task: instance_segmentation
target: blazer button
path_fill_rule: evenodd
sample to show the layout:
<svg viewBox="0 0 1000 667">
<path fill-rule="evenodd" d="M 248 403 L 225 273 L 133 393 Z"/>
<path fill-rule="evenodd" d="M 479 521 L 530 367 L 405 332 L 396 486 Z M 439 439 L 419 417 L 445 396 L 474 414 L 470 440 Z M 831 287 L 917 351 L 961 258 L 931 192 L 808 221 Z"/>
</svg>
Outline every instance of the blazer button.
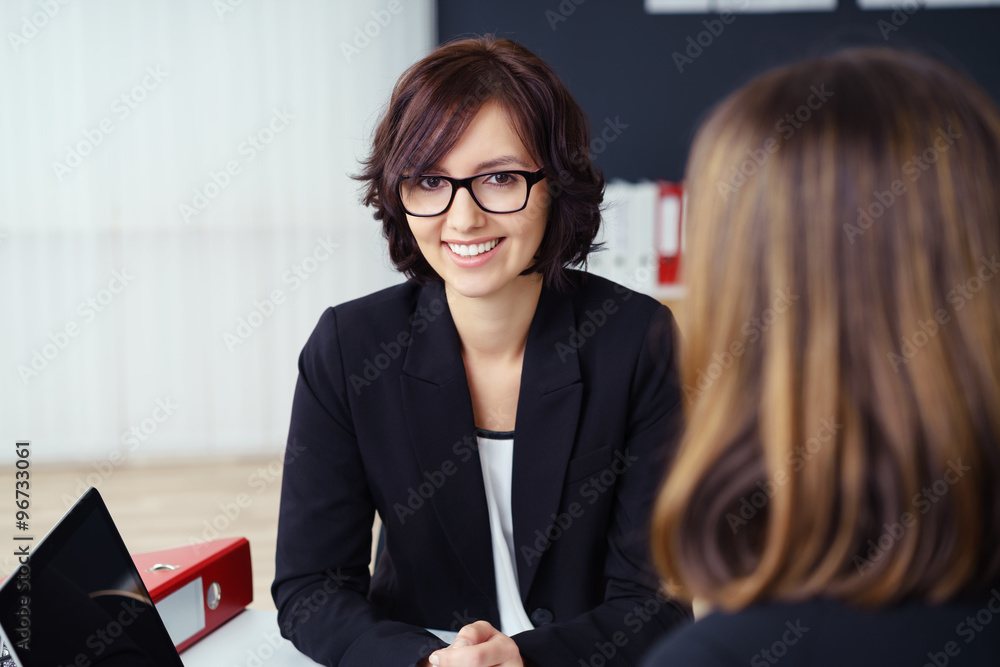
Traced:
<svg viewBox="0 0 1000 667">
<path fill-rule="evenodd" d="M 536 627 L 551 623 L 554 619 L 553 613 L 549 610 L 545 608 L 537 608 L 530 614 L 530 619 Z"/>
</svg>

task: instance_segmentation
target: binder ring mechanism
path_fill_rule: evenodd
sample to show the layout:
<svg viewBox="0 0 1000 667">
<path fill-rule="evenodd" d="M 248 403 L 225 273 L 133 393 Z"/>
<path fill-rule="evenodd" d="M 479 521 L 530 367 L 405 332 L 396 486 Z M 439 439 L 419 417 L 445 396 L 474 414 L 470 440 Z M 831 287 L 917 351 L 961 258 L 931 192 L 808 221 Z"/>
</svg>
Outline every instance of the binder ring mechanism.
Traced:
<svg viewBox="0 0 1000 667">
<path fill-rule="evenodd" d="M 213 611 L 217 609 L 221 601 L 222 593 L 220 584 L 216 581 L 213 581 L 206 591 L 206 605 L 209 610 Z"/>
<path fill-rule="evenodd" d="M 180 566 L 171 564 L 158 563 L 149 568 L 146 570 L 147 572 L 166 571 L 170 571 L 174 570 L 179 569 Z"/>
</svg>

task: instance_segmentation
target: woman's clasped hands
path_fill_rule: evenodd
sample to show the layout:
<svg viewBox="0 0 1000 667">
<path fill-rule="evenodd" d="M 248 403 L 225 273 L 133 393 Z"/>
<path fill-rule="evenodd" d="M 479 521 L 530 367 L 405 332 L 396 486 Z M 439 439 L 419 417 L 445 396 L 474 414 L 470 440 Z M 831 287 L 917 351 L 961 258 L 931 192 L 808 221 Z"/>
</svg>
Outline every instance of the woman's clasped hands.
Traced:
<svg viewBox="0 0 1000 667">
<path fill-rule="evenodd" d="M 517 644 L 512 639 L 495 628 L 488 621 L 478 621 L 462 627 L 453 643 L 449 647 L 433 652 L 422 665 L 432 665 L 436 667 L 524 667 Z"/>
</svg>

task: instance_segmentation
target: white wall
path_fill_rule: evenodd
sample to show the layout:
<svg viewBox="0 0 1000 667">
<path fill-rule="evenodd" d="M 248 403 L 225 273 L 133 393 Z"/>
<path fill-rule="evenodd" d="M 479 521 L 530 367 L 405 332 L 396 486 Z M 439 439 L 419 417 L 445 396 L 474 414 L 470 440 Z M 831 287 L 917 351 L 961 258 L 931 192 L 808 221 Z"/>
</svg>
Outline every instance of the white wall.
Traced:
<svg viewBox="0 0 1000 667">
<path fill-rule="evenodd" d="M 31 439 L 33 460 L 98 461 L 119 453 L 126 459 L 159 458 L 182 454 L 280 452 L 287 430 L 298 352 L 325 307 L 402 280 L 390 267 L 376 223 L 358 203 L 358 184 L 351 179 L 397 75 L 431 48 L 434 41 L 433 0 L 367 0 L 67 1 L 0 3 L 0 268 L 0 452 L 12 463 L 14 439 Z M 238 324 L 277 289 L 284 300 L 255 328 L 238 331 Z M 195 189 L 213 197 L 196 201 Z M 293 273 L 312 270 L 304 281 Z M 259 149 L 247 140 L 257 134 Z"/>
</svg>

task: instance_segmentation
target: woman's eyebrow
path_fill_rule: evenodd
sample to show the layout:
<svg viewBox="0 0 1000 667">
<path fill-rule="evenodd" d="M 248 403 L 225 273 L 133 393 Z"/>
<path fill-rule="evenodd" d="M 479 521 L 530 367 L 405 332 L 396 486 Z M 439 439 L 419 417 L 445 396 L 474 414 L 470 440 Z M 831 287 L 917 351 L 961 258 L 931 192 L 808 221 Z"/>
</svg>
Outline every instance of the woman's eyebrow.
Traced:
<svg viewBox="0 0 1000 667">
<path fill-rule="evenodd" d="M 515 166 L 525 169 L 529 169 L 529 164 L 522 158 L 515 155 L 504 155 L 479 163 L 473 171 L 473 174 L 479 174 L 491 171 L 501 167 Z M 446 176 L 451 176 L 448 170 L 435 163 L 422 171 L 426 174 L 436 174 Z"/>
<path fill-rule="evenodd" d="M 527 168 L 527 163 L 520 157 L 513 155 L 506 155 L 482 162 L 476 168 L 476 173 L 481 173 L 493 170 L 499 167 L 514 166 Z"/>
</svg>

